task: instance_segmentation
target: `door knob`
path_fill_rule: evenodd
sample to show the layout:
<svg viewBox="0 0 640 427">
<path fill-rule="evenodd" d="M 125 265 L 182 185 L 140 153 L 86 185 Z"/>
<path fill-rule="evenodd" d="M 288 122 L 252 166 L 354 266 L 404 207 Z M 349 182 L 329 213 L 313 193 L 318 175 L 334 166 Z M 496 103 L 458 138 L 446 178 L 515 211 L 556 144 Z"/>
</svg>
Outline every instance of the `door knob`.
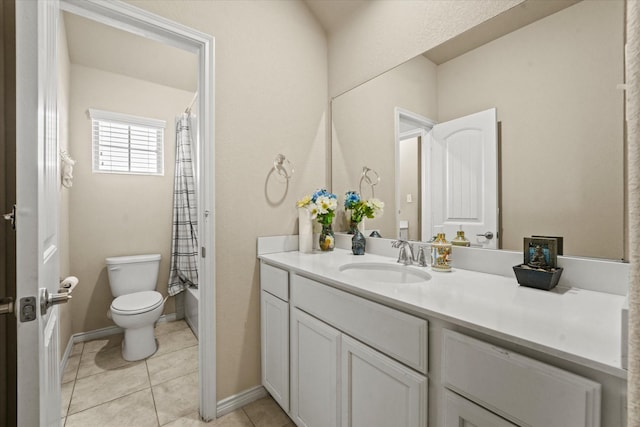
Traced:
<svg viewBox="0 0 640 427">
<path fill-rule="evenodd" d="M 483 237 L 489 240 L 493 239 L 494 235 L 493 232 L 492 232 L 489 231 L 482 234 L 476 234 L 476 236 L 481 237 Z"/>
<path fill-rule="evenodd" d="M 51 306 L 68 302 L 72 297 L 69 292 L 64 292 L 60 293 L 50 294 L 46 288 L 42 288 L 40 296 L 40 309 L 41 315 L 46 315 L 47 311 Z"/>
</svg>

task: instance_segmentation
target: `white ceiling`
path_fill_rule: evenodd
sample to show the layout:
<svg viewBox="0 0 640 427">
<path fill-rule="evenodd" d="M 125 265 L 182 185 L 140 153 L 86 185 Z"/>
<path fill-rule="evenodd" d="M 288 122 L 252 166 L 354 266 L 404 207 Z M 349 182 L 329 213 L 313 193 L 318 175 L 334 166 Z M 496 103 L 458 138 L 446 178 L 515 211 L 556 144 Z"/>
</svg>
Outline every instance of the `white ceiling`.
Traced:
<svg viewBox="0 0 640 427">
<path fill-rule="evenodd" d="M 71 63 L 129 76 L 135 78 L 193 92 L 197 91 L 197 58 L 195 54 L 164 44 L 75 15 L 65 12 L 63 18 L 67 35 L 67 41 Z"/>
</svg>

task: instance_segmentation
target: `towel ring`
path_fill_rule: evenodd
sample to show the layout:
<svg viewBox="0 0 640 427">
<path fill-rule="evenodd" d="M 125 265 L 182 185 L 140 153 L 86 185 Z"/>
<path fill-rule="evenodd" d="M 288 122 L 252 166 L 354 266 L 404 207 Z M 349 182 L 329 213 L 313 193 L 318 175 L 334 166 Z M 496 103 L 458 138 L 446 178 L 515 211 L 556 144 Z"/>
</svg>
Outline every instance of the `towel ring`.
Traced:
<svg viewBox="0 0 640 427">
<path fill-rule="evenodd" d="M 378 173 L 374 170 L 364 165 L 359 185 L 359 191 L 362 195 L 362 187 L 363 181 L 371 187 L 371 196 L 375 198 L 374 188 L 380 181 L 380 177 Z"/>
<path fill-rule="evenodd" d="M 273 162 L 273 167 L 276 172 L 287 181 L 291 178 L 294 172 L 295 172 L 292 164 L 284 155 L 278 154 L 275 158 Z"/>
</svg>

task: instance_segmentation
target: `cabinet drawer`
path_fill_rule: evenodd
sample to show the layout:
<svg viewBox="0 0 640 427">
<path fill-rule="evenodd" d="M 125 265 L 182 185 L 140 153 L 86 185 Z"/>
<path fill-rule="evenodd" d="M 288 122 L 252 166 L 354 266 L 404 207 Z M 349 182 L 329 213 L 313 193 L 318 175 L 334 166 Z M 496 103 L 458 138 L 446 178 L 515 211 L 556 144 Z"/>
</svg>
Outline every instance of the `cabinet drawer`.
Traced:
<svg viewBox="0 0 640 427">
<path fill-rule="evenodd" d="M 297 275 L 292 275 L 292 301 L 296 306 L 351 336 L 360 340 L 406 365 L 418 371 L 426 374 L 427 368 L 428 340 L 427 341 L 428 327 L 427 321 L 350 294 Z"/>
<path fill-rule="evenodd" d="M 487 427 L 518 427 L 513 424 L 503 419 L 481 407 L 458 395 L 448 390 L 445 390 L 444 397 L 445 401 L 444 422 L 444 427 L 457 427 L 464 426 Z"/>
<path fill-rule="evenodd" d="M 289 298 L 288 275 L 289 275 L 288 271 L 260 262 L 260 279 L 261 289 L 270 293 L 287 302 Z"/>
<path fill-rule="evenodd" d="M 445 330 L 443 350 L 443 381 L 445 386 L 519 425 L 554 427 L 598 427 L 600 423 L 600 384 L 554 367 L 449 330 Z"/>
</svg>

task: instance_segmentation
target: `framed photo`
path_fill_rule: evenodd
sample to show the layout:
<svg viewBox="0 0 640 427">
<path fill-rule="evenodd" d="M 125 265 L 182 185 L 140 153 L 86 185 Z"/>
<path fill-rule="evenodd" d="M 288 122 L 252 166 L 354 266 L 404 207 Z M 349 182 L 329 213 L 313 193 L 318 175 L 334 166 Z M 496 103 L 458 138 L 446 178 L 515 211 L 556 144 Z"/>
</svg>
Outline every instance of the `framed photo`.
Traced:
<svg viewBox="0 0 640 427">
<path fill-rule="evenodd" d="M 557 267 L 557 240 L 554 238 L 526 237 L 524 239 L 524 263 L 530 266 L 533 266 L 541 268 L 553 268 Z"/>
</svg>

